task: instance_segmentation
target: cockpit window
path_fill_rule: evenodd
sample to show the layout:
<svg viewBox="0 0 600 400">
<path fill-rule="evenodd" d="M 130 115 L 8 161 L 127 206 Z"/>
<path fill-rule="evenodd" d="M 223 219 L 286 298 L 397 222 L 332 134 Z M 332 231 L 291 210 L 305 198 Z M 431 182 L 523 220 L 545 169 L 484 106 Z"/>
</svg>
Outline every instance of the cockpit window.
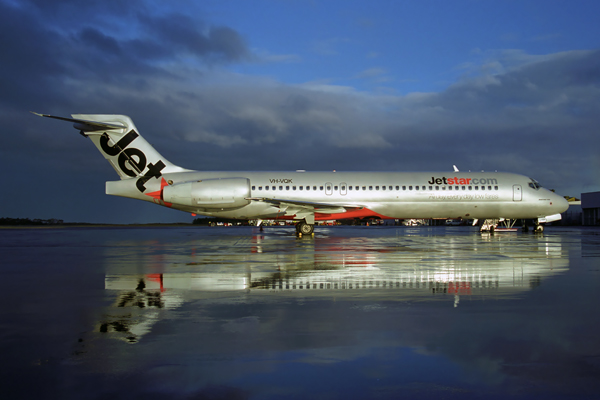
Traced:
<svg viewBox="0 0 600 400">
<path fill-rule="evenodd" d="M 534 179 L 530 178 L 531 180 L 532 181 L 528 184 L 529 186 L 530 187 L 536 190 L 537 190 L 542 186 Z"/>
</svg>

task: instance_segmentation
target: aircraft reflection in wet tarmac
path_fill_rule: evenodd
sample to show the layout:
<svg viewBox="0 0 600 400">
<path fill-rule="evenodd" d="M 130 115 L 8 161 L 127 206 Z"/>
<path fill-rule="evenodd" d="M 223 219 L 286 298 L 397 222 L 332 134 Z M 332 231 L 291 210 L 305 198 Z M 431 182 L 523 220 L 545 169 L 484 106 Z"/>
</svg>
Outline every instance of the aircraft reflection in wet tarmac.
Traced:
<svg viewBox="0 0 600 400">
<path fill-rule="evenodd" d="M 478 235 L 433 237 L 429 236 L 378 237 L 370 238 L 326 237 L 298 239 L 276 234 L 254 236 L 250 238 L 222 237 L 179 245 L 179 249 L 192 248 L 191 255 L 154 245 L 155 249 L 140 259 L 116 262 L 112 254 L 107 255 L 111 261 L 105 279 L 105 290 L 117 292 L 114 305 L 97 327 L 99 331 L 134 344 L 151 331 L 153 325 L 186 302 L 202 299 L 226 302 L 228 297 L 237 292 L 252 296 L 254 301 L 272 301 L 283 296 L 321 297 L 326 296 L 357 301 L 376 298 L 391 301 L 447 301 L 457 307 L 462 299 L 512 299 L 541 284 L 543 278 L 566 271 L 569 265 L 559 237 L 546 238 L 538 235 L 482 237 Z M 134 270 L 153 271 L 145 274 L 128 273 L 132 266 Z M 218 294 L 225 297 L 215 300 Z"/>
</svg>

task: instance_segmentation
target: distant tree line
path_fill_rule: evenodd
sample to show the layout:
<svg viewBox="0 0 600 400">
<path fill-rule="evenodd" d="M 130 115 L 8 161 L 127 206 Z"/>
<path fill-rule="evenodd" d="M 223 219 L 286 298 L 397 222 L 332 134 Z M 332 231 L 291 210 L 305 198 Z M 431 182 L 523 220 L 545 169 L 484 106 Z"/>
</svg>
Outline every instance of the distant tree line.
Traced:
<svg viewBox="0 0 600 400">
<path fill-rule="evenodd" d="M 18 218 L 0 218 L 0 225 L 7 226 L 30 226 L 53 225 L 61 225 L 64 223 L 63 220 L 57 219 L 40 219 Z"/>
</svg>

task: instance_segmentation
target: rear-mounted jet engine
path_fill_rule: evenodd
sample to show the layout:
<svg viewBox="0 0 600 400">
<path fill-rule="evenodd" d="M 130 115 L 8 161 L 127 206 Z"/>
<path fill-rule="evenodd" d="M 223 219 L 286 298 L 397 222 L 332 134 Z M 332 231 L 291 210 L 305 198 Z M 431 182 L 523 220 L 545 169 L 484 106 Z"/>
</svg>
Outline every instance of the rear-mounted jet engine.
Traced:
<svg viewBox="0 0 600 400">
<path fill-rule="evenodd" d="M 207 209 L 233 209 L 242 207 L 250 204 L 250 186 L 249 180 L 245 178 L 225 178 L 221 179 L 209 179 L 191 182 L 179 183 L 164 187 L 163 192 L 163 200 L 167 203 L 171 203 Z"/>
</svg>

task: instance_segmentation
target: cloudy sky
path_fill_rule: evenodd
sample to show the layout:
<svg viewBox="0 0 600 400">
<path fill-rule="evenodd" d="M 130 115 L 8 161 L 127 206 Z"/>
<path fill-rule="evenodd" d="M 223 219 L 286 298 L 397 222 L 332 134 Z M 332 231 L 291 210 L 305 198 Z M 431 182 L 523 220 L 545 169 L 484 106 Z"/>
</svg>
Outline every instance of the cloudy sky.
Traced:
<svg viewBox="0 0 600 400">
<path fill-rule="evenodd" d="M 0 165 L 6 178 L 0 198 L 1 217 L 57 218 L 72 222 L 80 221 L 118 223 L 192 221 L 188 214 L 128 199 L 105 196 L 104 181 L 119 179 L 88 139 L 81 138 L 69 123 L 35 117 L 29 111 L 65 116 L 75 113 L 130 115 L 141 132 L 169 161 L 187 168 L 202 170 L 282 170 L 451 171 L 454 163 L 462 170 L 496 170 L 526 174 L 564 195 L 600 190 L 600 23 L 600 1 L 576 1 L 350 1 L 346 0 L 159 1 L 0 0 L 0 123 L 1 128 Z"/>
</svg>

